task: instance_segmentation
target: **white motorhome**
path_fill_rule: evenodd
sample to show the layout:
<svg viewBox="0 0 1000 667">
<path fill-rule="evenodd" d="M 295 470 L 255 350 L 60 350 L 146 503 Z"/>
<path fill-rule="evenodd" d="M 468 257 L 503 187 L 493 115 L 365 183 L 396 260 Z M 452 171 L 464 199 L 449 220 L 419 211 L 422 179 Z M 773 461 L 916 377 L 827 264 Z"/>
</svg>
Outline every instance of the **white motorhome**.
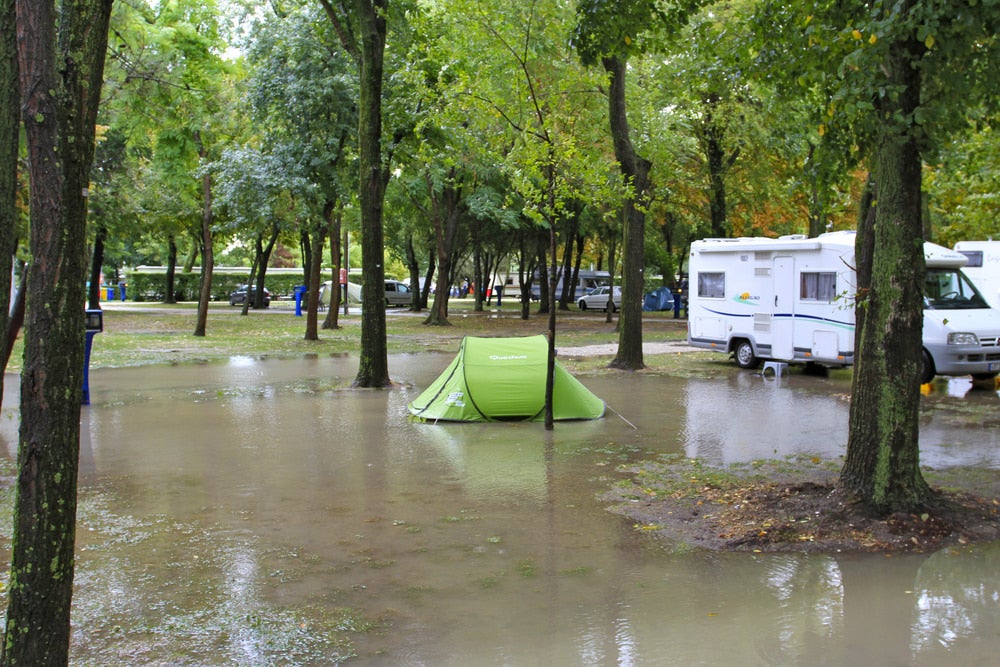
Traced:
<svg viewBox="0 0 1000 667">
<path fill-rule="evenodd" d="M 855 326 L 854 301 L 856 282 L 854 254 L 855 232 L 832 232 L 812 239 L 799 235 L 775 238 L 708 239 L 692 243 L 689 264 L 691 287 L 689 295 L 688 338 L 690 345 L 732 354 L 738 366 L 753 369 L 763 360 L 809 363 L 830 367 L 844 367 L 853 363 Z M 925 243 L 926 272 L 923 341 L 924 367 L 922 381 L 928 382 L 936 375 L 971 375 L 978 379 L 995 377 L 1000 370 L 1000 311 L 990 307 L 961 270 L 967 259 L 962 254 L 934 244 Z"/>
<path fill-rule="evenodd" d="M 576 285 L 573 291 L 572 302 L 598 287 L 610 285 L 611 275 L 608 271 L 586 270 L 582 269 L 578 272 Z M 540 299 L 541 289 L 540 280 L 537 270 L 531 288 L 531 298 L 534 302 Z M 563 278 L 561 269 L 557 269 L 558 276 L 555 297 L 556 301 L 561 298 L 563 290 Z"/>
<path fill-rule="evenodd" d="M 962 270 L 973 282 L 993 308 L 1000 309 L 1000 241 L 965 241 L 956 243 L 954 249 L 967 257 L 968 262 Z"/>
</svg>

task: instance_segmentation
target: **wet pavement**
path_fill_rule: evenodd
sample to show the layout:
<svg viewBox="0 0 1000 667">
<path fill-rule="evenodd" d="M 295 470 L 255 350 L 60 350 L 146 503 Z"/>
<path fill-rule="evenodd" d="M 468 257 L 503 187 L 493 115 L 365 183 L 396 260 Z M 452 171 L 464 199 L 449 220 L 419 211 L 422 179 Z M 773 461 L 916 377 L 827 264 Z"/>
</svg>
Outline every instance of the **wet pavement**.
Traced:
<svg viewBox="0 0 1000 667">
<path fill-rule="evenodd" d="M 389 368 L 399 387 L 391 391 L 345 390 L 357 371 L 356 357 L 291 360 L 232 358 L 230 363 L 92 371 L 90 406 L 84 408 L 81 450 L 79 555 L 74 613 L 73 665 L 391 665 L 988 664 L 1000 649 L 1000 544 L 905 556 L 728 554 L 672 550 L 605 509 L 597 496 L 618 478 L 617 465 L 662 454 L 681 454 L 724 463 L 805 453 L 835 460 L 844 453 L 849 385 L 845 380 L 797 375 L 772 380 L 737 369 L 721 380 L 683 379 L 647 374 L 581 376 L 583 382 L 612 408 L 605 420 L 558 424 L 552 433 L 537 424 L 424 424 L 410 421 L 405 407 L 451 360 L 450 355 L 392 355 Z M 935 468 L 969 464 L 1000 472 L 996 392 L 950 382 L 923 399 L 922 462 Z M 8 376 L 0 448 L 13 461 L 16 457 L 15 378 Z"/>
</svg>

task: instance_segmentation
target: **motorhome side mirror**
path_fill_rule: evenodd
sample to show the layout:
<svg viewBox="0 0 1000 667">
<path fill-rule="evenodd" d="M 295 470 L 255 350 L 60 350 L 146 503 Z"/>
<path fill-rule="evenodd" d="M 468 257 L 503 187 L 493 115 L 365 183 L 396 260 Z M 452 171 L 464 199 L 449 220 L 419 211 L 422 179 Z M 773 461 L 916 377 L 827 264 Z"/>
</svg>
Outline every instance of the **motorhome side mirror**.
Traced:
<svg viewBox="0 0 1000 667">
<path fill-rule="evenodd" d="M 86 310 L 85 315 L 85 327 L 86 331 L 93 331 L 98 332 L 103 331 L 103 310 Z"/>
</svg>

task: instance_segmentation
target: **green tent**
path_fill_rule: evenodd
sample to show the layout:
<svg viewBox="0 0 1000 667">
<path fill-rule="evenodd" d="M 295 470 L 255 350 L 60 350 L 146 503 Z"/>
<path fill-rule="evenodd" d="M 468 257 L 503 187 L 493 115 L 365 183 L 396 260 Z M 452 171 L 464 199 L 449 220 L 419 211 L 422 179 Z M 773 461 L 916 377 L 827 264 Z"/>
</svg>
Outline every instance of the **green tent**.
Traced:
<svg viewBox="0 0 1000 667">
<path fill-rule="evenodd" d="M 407 407 L 411 413 L 424 420 L 471 421 L 515 420 L 540 421 L 544 419 L 545 380 L 548 343 L 544 334 L 530 337 L 501 338 L 465 337 L 455 358 L 439 377 Z M 553 389 L 553 416 L 554 420 L 597 419 L 604 415 L 605 403 L 556 362 Z"/>
</svg>

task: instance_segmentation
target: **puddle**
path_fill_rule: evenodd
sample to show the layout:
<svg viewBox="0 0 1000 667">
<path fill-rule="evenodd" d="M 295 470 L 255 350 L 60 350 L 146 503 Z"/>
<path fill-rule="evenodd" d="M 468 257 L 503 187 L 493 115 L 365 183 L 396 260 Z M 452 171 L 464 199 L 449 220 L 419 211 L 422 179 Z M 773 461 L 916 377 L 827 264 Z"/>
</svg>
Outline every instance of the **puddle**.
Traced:
<svg viewBox="0 0 1000 667">
<path fill-rule="evenodd" d="M 91 372 L 91 405 L 83 409 L 77 585 L 74 612 L 73 665 L 395 665 L 892 664 L 986 663 L 1000 650 L 1000 545 L 987 545 L 917 557 L 672 553 L 601 506 L 595 495 L 617 479 L 617 464 L 662 453 L 679 453 L 721 463 L 806 452 L 834 459 L 844 453 L 849 387 L 844 381 L 791 375 L 773 381 L 736 370 L 728 379 L 690 380 L 642 374 L 580 378 L 614 410 L 602 421 L 557 424 L 551 433 L 538 424 L 426 424 L 410 422 L 405 407 L 447 364 L 451 355 L 391 356 L 389 369 L 401 388 L 391 391 L 344 390 L 356 374 L 356 359 L 322 358 L 288 361 L 235 358 L 229 363 Z M 922 460 L 930 466 L 969 464 L 1000 470 L 996 430 L 960 416 L 967 410 L 987 410 L 999 400 L 994 392 L 930 395 L 922 429 Z M 14 461 L 17 435 L 9 397 L 0 427 L 0 449 Z"/>
</svg>

